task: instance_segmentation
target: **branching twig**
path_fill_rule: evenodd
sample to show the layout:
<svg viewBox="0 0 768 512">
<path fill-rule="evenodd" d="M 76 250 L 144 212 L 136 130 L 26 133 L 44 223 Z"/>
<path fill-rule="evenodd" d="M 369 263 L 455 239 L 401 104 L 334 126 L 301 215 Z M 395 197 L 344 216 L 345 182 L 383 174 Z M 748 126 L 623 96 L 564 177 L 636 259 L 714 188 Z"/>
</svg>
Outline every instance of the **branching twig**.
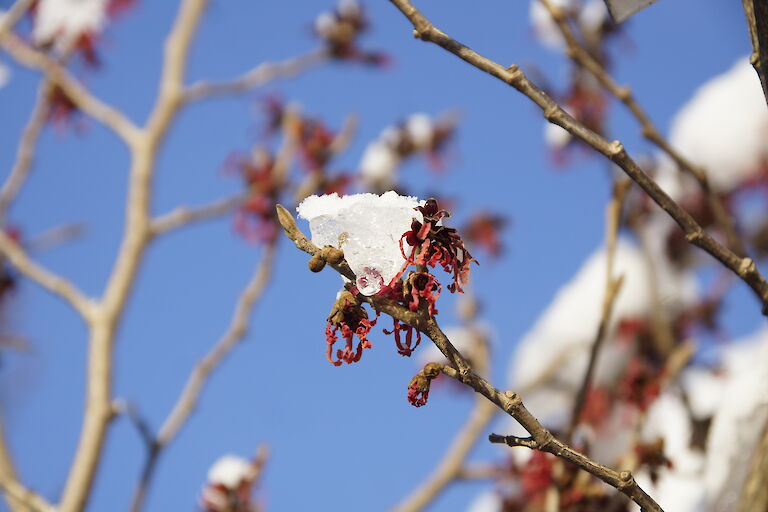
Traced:
<svg viewBox="0 0 768 512">
<path fill-rule="evenodd" d="M 39 89 L 35 105 L 24 129 L 17 150 L 16 159 L 12 169 L 0 191 L 0 226 L 5 224 L 9 207 L 26 179 L 34 157 L 36 144 L 48 118 L 50 106 L 49 100 L 51 88 L 50 81 L 44 80 Z"/>
<path fill-rule="evenodd" d="M 706 171 L 690 161 L 673 148 L 656 127 L 634 96 L 631 89 L 626 86 L 620 86 L 610 75 L 602 64 L 582 45 L 569 26 L 567 17 L 563 9 L 555 6 L 550 0 L 540 0 L 554 20 L 567 44 L 567 54 L 576 64 L 591 73 L 603 87 L 623 103 L 640 124 L 643 136 L 672 158 L 678 167 L 695 178 L 702 188 L 718 223 L 726 238 L 728 247 L 739 256 L 746 255 L 741 239 L 736 230 L 733 219 L 726 209 L 720 196 L 710 185 Z"/>
<path fill-rule="evenodd" d="M 612 198 L 608 206 L 606 214 L 606 275 L 605 288 L 599 324 L 591 348 L 587 368 L 581 385 L 575 399 L 565 439 L 567 443 L 571 442 L 592 383 L 598 357 L 606 336 L 616 298 L 621 289 L 624 276 L 614 277 L 614 271 L 615 252 L 618 232 L 620 225 L 622 210 L 627 191 L 631 181 L 626 180 L 615 183 Z"/>
<path fill-rule="evenodd" d="M 71 282 L 50 272 L 32 261 L 21 246 L 8 236 L 4 231 L 0 230 L 0 250 L 9 260 L 17 270 L 50 292 L 61 297 L 68 303 L 87 321 L 94 316 L 95 304 L 88 298 Z"/>
<path fill-rule="evenodd" d="M 112 114 L 103 120 L 117 130 L 129 130 L 124 134 L 130 141 L 132 162 L 126 208 L 126 226 L 118 255 L 104 292 L 97 315 L 92 320 L 90 333 L 88 370 L 86 381 L 86 404 L 79 442 L 61 500 L 61 511 L 66 512 L 80 512 L 85 506 L 102 453 L 108 425 L 114 414 L 111 401 L 113 350 L 115 333 L 150 238 L 150 209 L 151 187 L 157 151 L 166 134 L 171 122 L 181 105 L 184 74 L 192 38 L 206 5 L 207 0 L 183 0 L 165 45 L 164 59 L 157 100 L 144 129 L 138 130 L 113 109 L 105 106 L 105 112 Z M 54 68 L 45 71 L 64 88 L 62 78 L 68 75 Z M 84 92 L 84 98 L 93 100 L 89 93 Z"/>
<path fill-rule="evenodd" d="M 228 213 L 243 203 L 246 197 L 242 194 L 238 194 L 233 196 L 217 200 L 205 205 L 194 207 L 179 207 L 168 213 L 157 217 L 152 220 L 149 228 L 152 236 L 158 236 L 165 233 L 185 226 L 191 223 L 201 221 L 212 219 Z"/>
<path fill-rule="evenodd" d="M 12 6 L 4 13 L 0 17 L 0 37 L 8 31 L 12 29 L 15 25 L 32 6 L 36 0 L 16 0 Z"/>
<path fill-rule="evenodd" d="M 369 303 L 377 310 L 391 316 L 402 323 L 406 323 L 418 329 L 430 338 L 451 364 L 442 366 L 443 373 L 470 387 L 500 409 L 514 418 L 531 436 L 532 447 L 552 454 L 583 469 L 628 496 L 644 510 L 658 512 L 662 510 L 654 500 L 638 486 L 630 472 L 613 470 L 594 461 L 555 438 L 526 408 L 518 394 L 510 391 L 503 393 L 471 369 L 469 362 L 459 353 L 442 331 L 434 318 L 429 316 L 425 308 L 414 312 L 388 299 L 374 296 L 369 297 L 357 296 Z M 293 218 L 286 209 L 278 205 L 278 216 L 287 236 L 292 239 L 298 248 L 312 255 L 320 251 L 297 227 Z M 354 282 L 355 278 L 345 261 L 331 267 Z"/>
<path fill-rule="evenodd" d="M 455 40 L 431 24 L 409 0 L 389 0 L 413 23 L 415 36 L 421 40 L 433 43 L 452 53 L 471 65 L 495 77 L 519 91 L 539 106 L 548 121 L 561 127 L 599 152 L 616 164 L 652 198 L 684 231 L 689 242 L 704 250 L 741 278 L 753 291 L 762 305 L 764 315 L 768 315 L 768 283 L 758 271 L 752 258 L 738 256 L 706 233 L 694 219 L 656 184 L 627 153 L 619 141 L 609 141 L 574 119 L 525 75 L 517 65 L 505 67 L 481 55 Z"/>
<path fill-rule="evenodd" d="M 309 53 L 280 62 L 264 62 L 239 77 L 232 80 L 220 82 L 212 82 L 200 81 L 189 86 L 184 90 L 183 102 L 192 102 L 218 96 L 234 95 L 254 89 L 276 80 L 289 78 L 311 67 L 319 64 L 327 60 L 328 56 L 325 49 L 317 49 Z"/>
<path fill-rule="evenodd" d="M 466 457 L 498 410 L 493 405 L 478 394 L 473 408 L 466 423 L 454 439 L 441 460 L 431 474 L 402 502 L 394 508 L 394 512 L 416 512 L 422 510 L 428 505 L 452 482 L 462 477 L 462 473 Z M 489 364 L 489 353 L 487 341 L 481 334 L 476 332 L 478 339 L 476 344 L 478 349 L 473 355 L 473 361 L 476 366 L 476 371 L 481 375 L 487 372 Z"/>
<path fill-rule="evenodd" d="M 30 47 L 15 35 L 8 33 L 0 36 L 0 46 L 6 51 L 18 62 L 31 68 L 42 71 L 47 79 L 61 88 L 68 98 L 83 112 L 111 129 L 130 146 L 137 142 L 140 131 L 138 127 L 118 110 L 104 103 L 94 96 L 61 65 L 44 53 Z"/>
<path fill-rule="evenodd" d="M 175 437 L 197 405 L 203 388 L 212 372 L 245 336 L 248 330 L 251 312 L 256 301 L 261 297 L 271 275 L 275 252 L 275 242 L 265 248 L 264 253 L 252 277 L 240 295 L 230 324 L 222 336 L 214 346 L 196 366 L 190 375 L 185 386 L 172 410 L 161 427 L 156 437 L 147 439 L 146 434 L 142 434 L 148 445 L 148 452 L 141 478 L 134 492 L 130 509 L 131 512 L 137 512 L 141 509 L 157 463 L 162 451 Z"/>
</svg>

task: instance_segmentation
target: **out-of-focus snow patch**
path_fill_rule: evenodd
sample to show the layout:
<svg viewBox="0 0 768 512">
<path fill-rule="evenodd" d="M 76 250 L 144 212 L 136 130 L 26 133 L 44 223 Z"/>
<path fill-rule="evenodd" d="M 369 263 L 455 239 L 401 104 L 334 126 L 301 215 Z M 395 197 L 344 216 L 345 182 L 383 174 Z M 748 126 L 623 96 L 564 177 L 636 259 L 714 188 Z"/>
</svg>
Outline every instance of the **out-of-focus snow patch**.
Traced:
<svg viewBox="0 0 768 512">
<path fill-rule="evenodd" d="M 420 204 L 416 197 L 401 196 L 392 191 L 380 195 L 372 194 L 357 194 L 340 197 L 336 194 L 308 197 L 297 208 L 299 216 L 309 221 L 313 243 L 321 247 L 328 245 L 342 249 L 346 259 L 357 278 L 356 286 L 363 295 L 373 295 L 389 284 L 405 263 L 400 246 L 401 236 L 410 229 L 412 219 L 423 220 L 420 212 L 413 210 Z"/>
<path fill-rule="evenodd" d="M 363 181 L 371 187 L 375 189 L 381 189 L 390 188 L 394 183 L 394 177 L 398 166 L 400 165 L 401 159 L 391 144 L 389 144 L 381 140 L 375 140 L 368 145 L 365 150 L 360 165 L 360 170 Z"/>
<path fill-rule="evenodd" d="M 107 20 L 105 0 L 40 0 L 37 4 L 34 21 L 33 39 L 36 44 L 43 45 L 53 42 L 56 49 L 60 51 L 68 49 L 74 43 L 84 34 L 95 34 L 101 32 Z"/>
<path fill-rule="evenodd" d="M 502 502 L 498 493 L 492 490 L 489 490 L 484 492 L 472 501 L 470 505 L 467 509 L 467 512 L 502 512 Z"/>
<path fill-rule="evenodd" d="M 530 6 L 529 15 L 529 19 L 534 31 L 536 38 L 545 46 L 553 50 L 560 50 L 565 46 L 565 42 L 558 27 L 552 18 L 548 10 L 543 6 L 539 0 L 532 0 Z M 576 4 L 574 0 L 550 0 L 551 4 L 556 7 L 568 10 L 573 9 Z"/>
<path fill-rule="evenodd" d="M 702 166 L 706 169 L 710 182 L 716 190 L 727 192 L 754 175 L 768 158 L 768 110 L 759 80 L 747 57 L 739 59 L 729 71 L 713 78 L 697 89 L 693 96 L 674 118 L 670 133 L 671 145 L 694 164 Z M 666 166 L 670 165 L 670 160 L 665 160 Z"/>
<path fill-rule="evenodd" d="M 607 20 L 609 15 L 604 0 L 588 0 L 581 8 L 578 19 L 582 30 L 587 33 L 595 33 L 600 30 Z"/>
<path fill-rule="evenodd" d="M 552 427 L 560 426 L 569 417 L 572 401 L 581 383 L 589 358 L 589 354 L 601 316 L 606 277 L 606 251 L 601 246 L 586 262 L 573 278 L 560 289 L 553 300 L 522 339 L 510 365 L 511 388 L 520 392 L 529 409 L 544 423 Z M 594 381 L 596 386 L 610 386 L 616 382 L 633 350 L 632 344 L 616 342 L 616 326 L 621 319 L 643 319 L 649 317 L 653 304 L 651 284 L 652 276 L 645 257 L 640 249 L 626 240 L 619 239 L 615 250 L 614 275 L 624 275 L 624 283 L 615 301 L 604 344 L 597 361 Z M 666 278 L 661 284 L 660 294 L 668 307 L 689 304 L 695 299 L 697 291 L 692 277 L 660 268 L 654 270 Z"/>
<path fill-rule="evenodd" d="M 221 485 L 228 489 L 233 490 L 238 488 L 242 482 L 249 479 L 253 470 L 251 462 L 241 457 L 234 455 L 225 455 L 218 459 L 210 468 L 208 474 L 208 484 Z"/>
<path fill-rule="evenodd" d="M 753 336 L 741 342 L 735 342 L 724 351 L 724 374 L 725 380 L 720 401 L 709 431 L 707 446 L 706 479 L 707 499 L 713 510 L 734 510 L 749 468 L 749 461 L 753 452 L 751 448 L 755 445 L 768 419 L 768 328 L 764 328 Z"/>
</svg>

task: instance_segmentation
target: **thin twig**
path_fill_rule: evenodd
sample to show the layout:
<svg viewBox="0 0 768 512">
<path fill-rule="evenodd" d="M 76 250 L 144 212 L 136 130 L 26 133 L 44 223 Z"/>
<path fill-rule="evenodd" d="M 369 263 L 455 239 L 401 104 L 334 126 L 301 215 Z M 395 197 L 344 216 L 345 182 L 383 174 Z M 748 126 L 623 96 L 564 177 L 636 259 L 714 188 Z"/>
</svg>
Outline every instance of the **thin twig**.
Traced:
<svg viewBox="0 0 768 512">
<path fill-rule="evenodd" d="M 614 277 L 614 266 L 616 246 L 618 233 L 624 201 L 629 186 L 632 182 L 627 179 L 615 183 L 612 197 L 609 203 L 606 214 L 606 279 L 600 320 L 591 348 L 587 368 L 581 385 L 576 396 L 565 438 L 566 444 L 571 442 L 592 383 L 598 357 L 606 336 L 610 322 L 615 301 L 621 289 L 624 276 Z"/>
<path fill-rule="evenodd" d="M 86 321 L 93 318 L 95 305 L 93 301 L 85 296 L 73 283 L 45 269 L 31 260 L 23 248 L 7 235 L 4 231 L 0 230 L 0 250 L 8 259 L 18 271 L 50 292 L 62 298 L 74 308 Z"/>
<path fill-rule="evenodd" d="M 668 196 L 642 169 L 628 154 L 619 141 L 611 142 L 589 129 L 566 112 L 522 72 L 517 65 L 505 67 L 481 55 L 455 40 L 434 26 L 413 5 L 409 0 L 390 0 L 413 24 L 415 37 L 438 45 L 476 68 L 493 76 L 519 91 L 539 106 L 548 121 L 561 127 L 599 152 L 616 164 L 652 198 L 684 231 L 689 242 L 704 250 L 741 278 L 753 291 L 763 307 L 763 314 L 768 316 L 768 283 L 758 271 L 752 258 L 739 256 L 718 242 L 703 230 L 699 224 L 679 205 Z"/>
<path fill-rule="evenodd" d="M 103 124 L 112 130 L 130 146 L 136 143 L 140 132 L 139 128 L 120 111 L 96 98 L 59 63 L 44 53 L 29 46 L 18 37 L 10 33 L 0 35 L 0 46 L 19 63 L 43 72 L 48 80 L 60 87 L 69 99 L 84 113 Z"/>
<path fill-rule="evenodd" d="M 157 217 L 152 220 L 150 224 L 151 236 L 157 236 L 182 227 L 194 222 L 210 220 L 230 212 L 239 206 L 244 202 L 245 198 L 244 194 L 237 194 L 232 196 L 216 200 L 210 203 L 201 206 L 191 207 L 181 206 L 166 214 Z"/>
<path fill-rule="evenodd" d="M 149 450 L 142 474 L 133 496 L 129 511 L 138 512 L 142 508 L 156 465 L 164 447 L 173 440 L 198 404 L 201 393 L 211 374 L 246 335 L 249 327 L 250 317 L 255 303 L 262 295 L 271 275 L 276 247 L 274 241 L 265 248 L 264 253 L 251 278 L 238 299 L 232 319 L 226 331 L 212 348 L 194 368 L 173 408 L 161 427 L 156 437 L 149 439 L 148 446 Z"/>
<path fill-rule="evenodd" d="M 613 470 L 592 460 L 554 437 L 526 408 L 518 394 L 511 391 L 502 392 L 472 370 L 470 364 L 453 345 L 440 328 L 435 319 L 429 316 L 427 310 L 412 311 L 389 299 L 373 296 L 369 297 L 357 296 L 372 305 L 376 310 L 389 315 L 400 322 L 410 325 L 427 335 L 435 344 L 450 363 L 441 368 L 444 374 L 470 387 L 517 421 L 531 436 L 533 448 L 552 454 L 583 469 L 628 496 L 644 510 L 658 512 L 662 510 L 656 502 L 638 486 L 630 472 Z M 292 215 L 284 208 L 278 205 L 278 217 L 287 236 L 292 239 L 299 249 L 311 255 L 321 251 L 298 228 Z M 355 276 L 343 260 L 340 264 L 329 265 L 335 270 L 354 281 Z"/>
<path fill-rule="evenodd" d="M 486 400 L 482 396 L 477 395 L 474 406 L 465 424 L 456 436 L 446 451 L 443 457 L 429 476 L 407 497 L 392 510 L 396 512 L 417 512 L 429 505 L 449 484 L 462 477 L 462 473 L 466 458 L 497 411 L 494 405 Z M 477 350 L 473 354 L 472 359 L 478 373 L 482 375 L 488 371 L 489 363 L 489 347 L 484 335 L 475 329 L 474 335 L 478 338 L 476 342 Z"/>
<path fill-rule="evenodd" d="M 741 239 L 736 230 L 732 216 L 728 212 L 721 198 L 709 183 L 707 172 L 687 159 L 670 145 L 635 98 L 630 87 L 619 85 L 610 75 L 602 64 L 583 46 L 570 28 L 564 9 L 555 6 L 550 0 L 539 0 L 549 12 L 567 43 L 567 54 L 577 65 L 591 73 L 603 87 L 623 103 L 639 123 L 644 137 L 672 158 L 679 168 L 691 175 L 700 185 L 706 196 L 718 224 L 726 238 L 728 247 L 739 256 L 746 255 Z"/>
<path fill-rule="evenodd" d="M 5 224 L 9 207 L 11 203 L 15 198 L 26 179 L 35 155 L 35 147 L 48 118 L 50 107 L 49 97 L 50 99 L 51 83 L 45 79 L 39 88 L 35 105 L 24 129 L 17 150 L 16 159 L 10 173 L 0 190 L 0 226 Z"/>
<path fill-rule="evenodd" d="M 328 55 L 326 49 L 317 49 L 306 54 L 279 62 L 263 62 L 239 77 L 228 81 L 216 82 L 200 81 L 189 86 L 184 90 L 183 101 L 188 103 L 214 97 L 234 95 L 263 86 L 271 82 L 292 77 L 309 68 L 322 63 L 328 59 Z"/>
</svg>

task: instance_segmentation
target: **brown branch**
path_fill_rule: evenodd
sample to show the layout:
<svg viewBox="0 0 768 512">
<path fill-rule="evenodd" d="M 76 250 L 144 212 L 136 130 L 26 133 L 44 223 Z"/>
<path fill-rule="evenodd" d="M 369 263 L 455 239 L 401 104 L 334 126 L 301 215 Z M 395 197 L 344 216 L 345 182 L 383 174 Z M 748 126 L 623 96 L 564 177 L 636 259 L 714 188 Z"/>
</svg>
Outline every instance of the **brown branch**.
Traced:
<svg viewBox="0 0 768 512">
<path fill-rule="evenodd" d="M 19 63 L 43 72 L 47 79 L 61 88 L 69 99 L 83 112 L 111 129 L 129 146 L 137 143 L 140 133 L 139 128 L 120 111 L 96 98 L 60 64 L 44 53 L 29 46 L 16 36 L 10 33 L 0 35 L 0 46 Z"/>
<path fill-rule="evenodd" d="M 598 357 L 606 336 L 611 317 L 614 304 L 623 283 L 623 274 L 618 277 L 613 276 L 616 244 L 624 200 L 631 181 L 625 180 L 614 184 L 613 195 L 609 203 L 606 214 L 606 280 L 600 320 L 591 348 L 587 368 L 581 385 L 576 396 L 565 438 L 567 443 L 571 442 L 592 383 Z"/>
<path fill-rule="evenodd" d="M 750 458 L 748 475 L 742 488 L 738 504 L 738 511 L 742 512 L 763 511 L 768 510 L 768 487 L 765 482 L 768 482 L 768 421 L 766 421 L 762 433 L 753 448 Z"/>
<path fill-rule="evenodd" d="M 183 102 L 192 102 L 213 97 L 235 95 L 253 89 L 261 87 L 271 82 L 292 77 L 312 67 L 322 63 L 329 59 L 326 49 L 317 49 L 306 54 L 280 62 L 263 62 L 239 77 L 228 81 L 214 82 L 200 81 L 189 86 L 184 90 Z"/>
<path fill-rule="evenodd" d="M 10 205 L 17 195 L 28 175 L 34 156 L 37 142 L 48 118 L 50 107 L 49 101 L 51 88 L 50 82 L 46 80 L 40 85 L 35 105 L 24 129 L 17 150 L 16 159 L 13 166 L 0 191 L 0 226 L 4 225 Z"/>
<path fill-rule="evenodd" d="M 164 422 L 156 437 L 147 437 L 146 428 L 139 428 L 149 448 L 140 480 L 136 487 L 129 511 L 136 512 L 141 510 L 159 458 L 163 450 L 176 436 L 198 404 L 201 393 L 211 374 L 246 335 L 249 327 L 251 313 L 256 302 L 262 295 L 272 273 L 276 247 L 274 242 L 265 248 L 262 258 L 248 283 L 240 295 L 230 324 L 219 340 L 194 368 L 172 410 Z"/>
<path fill-rule="evenodd" d="M 478 395 L 473 408 L 466 423 L 458 433 L 433 471 L 412 493 L 393 509 L 396 512 L 416 512 L 425 508 L 450 484 L 456 480 L 462 478 L 465 461 L 467 457 L 486 427 L 496 414 L 497 410 L 494 405 Z M 489 355 L 488 344 L 483 335 L 475 331 L 475 335 L 479 338 L 477 342 L 478 350 L 473 360 L 480 375 L 487 373 L 489 364 Z"/>
<path fill-rule="evenodd" d="M 628 154 L 619 141 L 611 142 L 579 123 L 538 87 L 515 65 L 505 67 L 481 55 L 455 40 L 434 26 L 407 0 L 389 0 L 413 23 L 415 36 L 421 40 L 434 43 L 473 66 L 493 76 L 519 91 L 539 106 L 548 121 L 561 127 L 590 146 L 616 164 L 652 198 L 685 231 L 687 240 L 711 255 L 743 280 L 753 291 L 762 305 L 764 315 L 768 315 L 768 283 L 758 271 L 753 260 L 747 257 L 740 257 L 707 234 L 695 220 L 657 185 Z"/>
<path fill-rule="evenodd" d="M 510 391 L 503 393 L 471 369 L 470 364 L 452 344 L 442 331 L 434 318 L 429 316 L 426 310 L 412 311 L 391 300 L 376 296 L 366 297 L 357 295 L 376 309 L 389 315 L 400 322 L 409 324 L 425 334 L 432 340 L 450 363 L 441 367 L 444 374 L 470 387 L 517 421 L 530 434 L 536 449 L 550 453 L 583 469 L 628 496 L 644 510 L 658 512 L 662 510 L 655 501 L 638 486 L 630 472 L 613 470 L 594 461 L 555 438 L 526 408 L 518 394 Z M 287 236 L 292 239 L 298 248 L 312 255 L 320 251 L 298 228 L 291 214 L 283 207 L 278 205 L 277 210 L 279 219 Z M 346 262 L 342 262 L 331 266 L 335 270 L 353 281 L 355 277 Z"/>
<path fill-rule="evenodd" d="M 583 46 L 570 28 L 566 14 L 562 8 L 554 6 L 550 0 L 539 0 L 549 12 L 567 44 L 566 52 L 573 62 L 593 75 L 601 85 L 605 89 L 622 102 L 640 124 L 643 136 L 672 158 L 679 168 L 691 175 L 700 185 L 706 196 L 718 224 L 726 238 L 728 247 L 738 255 L 745 256 L 746 252 L 740 237 L 736 230 L 733 219 L 729 214 L 720 196 L 710 185 L 706 170 L 694 164 L 673 148 L 656 127 L 633 95 L 631 88 L 619 85 L 610 75 L 602 64 Z"/>
<path fill-rule="evenodd" d="M 205 205 L 194 207 L 181 206 L 166 214 L 154 218 L 151 222 L 149 228 L 152 236 L 154 237 L 185 226 L 194 222 L 209 220 L 228 213 L 239 206 L 244 202 L 245 198 L 244 194 L 238 194 L 233 196 L 219 199 Z"/>
</svg>

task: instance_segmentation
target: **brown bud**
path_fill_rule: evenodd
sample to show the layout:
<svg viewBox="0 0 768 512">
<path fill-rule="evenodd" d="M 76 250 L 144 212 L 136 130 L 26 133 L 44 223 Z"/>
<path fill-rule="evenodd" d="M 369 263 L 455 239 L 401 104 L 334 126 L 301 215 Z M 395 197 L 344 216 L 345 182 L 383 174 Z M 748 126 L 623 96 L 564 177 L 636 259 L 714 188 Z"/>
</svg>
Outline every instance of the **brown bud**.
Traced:
<svg viewBox="0 0 768 512">
<path fill-rule="evenodd" d="M 320 253 L 316 253 L 315 255 L 311 257 L 308 263 L 308 266 L 311 271 L 316 273 L 321 271 L 324 267 L 326 262 L 322 257 Z"/>
<path fill-rule="evenodd" d="M 333 264 L 338 264 L 342 262 L 344 258 L 344 254 L 342 250 L 335 248 L 331 246 L 326 246 L 323 250 L 324 256 L 327 262 Z"/>
</svg>

